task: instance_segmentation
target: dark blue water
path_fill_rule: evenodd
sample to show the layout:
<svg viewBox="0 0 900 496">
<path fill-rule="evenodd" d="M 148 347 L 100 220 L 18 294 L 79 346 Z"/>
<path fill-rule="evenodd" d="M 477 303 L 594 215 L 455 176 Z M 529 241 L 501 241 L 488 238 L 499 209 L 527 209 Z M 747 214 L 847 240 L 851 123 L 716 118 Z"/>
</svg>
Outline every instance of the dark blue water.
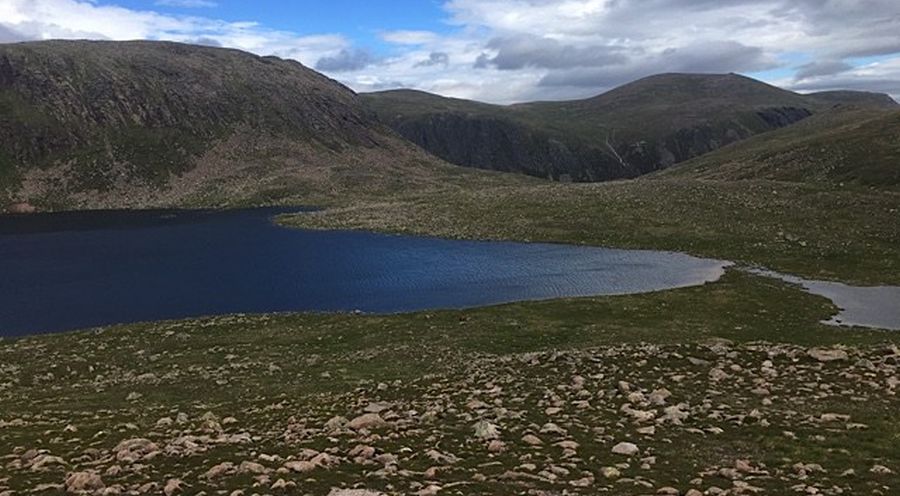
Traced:
<svg viewBox="0 0 900 496">
<path fill-rule="evenodd" d="M 429 309 L 469 307 L 532 299 L 645 292 L 698 284 L 719 279 L 726 263 L 667 252 L 632 251 L 558 245 L 460 241 L 359 232 L 294 230 L 273 225 L 271 217 L 286 210 L 255 209 L 236 211 L 183 211 L 89 212 L 0 217 L 0 336 L 53 332 L 113 324 L 220 314 L 292 311 L 354 311 L 389 313 Z"/>
</svg>

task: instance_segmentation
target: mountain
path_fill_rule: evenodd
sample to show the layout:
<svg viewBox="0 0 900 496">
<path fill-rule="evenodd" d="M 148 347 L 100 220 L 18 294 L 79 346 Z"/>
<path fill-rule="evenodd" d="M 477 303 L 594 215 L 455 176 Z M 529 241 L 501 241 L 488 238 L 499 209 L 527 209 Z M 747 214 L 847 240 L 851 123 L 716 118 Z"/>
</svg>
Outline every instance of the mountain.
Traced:
<svg viewBox="0 0 900 496">
<path fill-rule="evenodd" d="M 834 106 L 862 106 L 880 108 L 890 108 L 897 107 L 897 102 L 893 100 L 890 96 L 882 93 L 878 93 L 861 91 L 828 91 L 813 93 L 806 95 L 822 102 L 831 104 Z"/>
<path fill-rule="evenodd" d="M 882 189 L 900 189 L 900 110 L 884 110 L 847 107 L 845 111 L 820 113 L 793 126 L 756 136 L 663 171 L 656 176 L 661 178 L 684 177 L 720 180 L 762 179 L 834 185 L 853 185 Z"/>
<path fill-rule="evenodd" d="M 453 168 L 426 154 L 377 121 L 350 89 L 294 61 L 258 56 L 235 50 L 162 42 L 49 41 L 0 45 L 0 205 L 23 201 L 45 209 L 245 204 L 332 197 L 352 188 L 376 192 L 400 189 L 419 182 L 441 181 Z"/>
<path fill-rule="evenodd" d="M 437 156 L 455 164 L 479 168 L 521 173 L 561 180 L 594 181 L 633 177 L 659 170 L 760 133 L 784 127 L 843 103 L 881 107 L 896 105 L 888 96 L 849 92 L 833 92 L 814 95 L 801 95 L 736 74 L 663 74 L 638 80 L 589 99 L 563 102 L 540 102 L 503 106 L 447 98 L 416 91 L 401 90 L 364 94 L 362 98 L 381 120 L 405 137 Z"/>
</svg>

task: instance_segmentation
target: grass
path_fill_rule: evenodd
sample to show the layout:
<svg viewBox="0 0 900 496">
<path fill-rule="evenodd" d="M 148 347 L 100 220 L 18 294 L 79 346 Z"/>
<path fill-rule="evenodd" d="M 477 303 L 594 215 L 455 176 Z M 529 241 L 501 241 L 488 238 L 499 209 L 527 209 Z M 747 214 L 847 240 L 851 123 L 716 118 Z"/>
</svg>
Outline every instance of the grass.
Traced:
<svg viewBox="0 0 900 496">
<path fill-rule="evenodd" d="M 859 491 L 898 483 L 896 476 L 877 477 L 867 472 L 874 463 L 890 466 L 898 461 L 895 445 L 900 433 L 889 415 L 898 406 L 896 397 L 862 387 L 852 378 L 859 366 L 817 366 L 802 353 L 806 346 L 839 344 L 877 361 L 869 381 L 884 381 L 881 351 L 900 344 L 900 333 L 833 328 L 818 323 L 835 311 L 829 302 L 774 280 L 731 270 L 722 281 L 704 286 L 650 294 L 513 304 L 480 309 L 385 316 L 349 315 L 287 315 L 215 317 L 191 321 L 138 324 L 86 332 L 0 341 L 0 360 L 5 379 L 0 384 L 0 422 L 0 442 L 8 465 L 32 447 L 62 457 L 68 465 L 44 471 L 10 468 L 0 483 L 15 490 L 61 482 L 65 472 L 79 467 L 104 471 L 115 463 L 126 470 L 103 478 L 127 487 L 179 477 L 194 490 L 266 488 L 277 478 L 294 481 L 302 492 L 317 494 L 356 482 L 387 492 L 415 492 L 426 479 L 451 487 L 445 494 L 515 494 L 528 488 L 559 488 L 554 482 L 514 483 L 505 472 L 526 462 L 570 468 L 562 483 L 575 493 L 591 493 L 605 485 L 621 494 L 644 494 L 648 487 L 600 480 L 587 489 L 572 488 L 568 481 L 618 463 L 625 478 L 685 488 L 705 468 L 725 466 L 742 457 L 772 473 L 749 482 L 778 492 L 795 483 L 792 466 L 797 462 L 821 464 L 829 472 L 812 479 Z M 610 392 L 621 379 L 649 390 L 666 386 L 678 400 L 691 404 L 692 417 L 682 426 L 657 424 L 657 436 L 635 434 L 641 424 L 624 422 L 618 404 L 629 401 Z M 222 461 L 258 460 L 259 454 L 296 458 L 303 448 L 328 452 L 345 460 L 338 467 L 308 475 L 273 473 L 265 482 L 240 474 L 209 481 L 201 474 Z M 399 425 L 391 435 L 321 432 L 321 425 L 337 414 L 353 418 L 369 401 L 387 401 L 400 418 L 384 414 Z M 175 451 L 184 436 L 196 436 L 204 451 L 179 455 L 163 454 L 141 463 L 139 471 L 106 458 L 120 441 L 141 436 Z M 577 458 L 561 457 L 559 449 L 522 447 L 517 437 L 537 429 L 553 419 L 581 445 Z M 398 456 L 400 471 L 378 474 L 379 467 L 343 457 L 358 443 Z M 501 425 L 508 451 L 490 455 L 470 430 L 479 417 Z M 775 403 L 764 407 L 750 391 L 760 363 L 768 357 L 786 375 L 768 381 Z M 613 441 L 632 438 L 655 460 L 651 470 L 609 454 Z M 801 419 L 827 412 L 848 414 L 867 429 L 825 429 Z M 436 463 L 423 455 L 430 447 L 461 458 L 434 477 L 421 474 Z M 472 408 L 471 401 L 499 385 L 503 409 Z M 706 372 L 717 363 L 732 363 L 729 382 L 711 386 Z M 442 404 L 434 424 L 403 424 L 407 409 L 419 415 Z M 544 414 L 549 391 L 568 399 L 555 420 Z M 599 396 L 586 396 L 567 387 L 574 375 L 583 375 Z M 186 423 L 160 427 L 157 420 L 185 413 Z M 734 341 L 724 356 L 702 343 Z M 735 420 L 758 408 L 767 422 Z M 708 475 L 700 487 L 731 484 L 717 475 Z M 578 398 L 591 398 L 592 408 L 569 410 Z M 723 429 L 720 435 L 698 435 L 689 429 Z M 247 433 L 252 441 L 226 442 L 226 437 Z M 825 395 L 808 389 L 811 380 L 828 388 Z M 858 477 L 838 480 L 838 473 L 853 468 Z M 870 398 L 864 402 L 840 402 L 843 395 Z M 709 361 L 692 367 L 683 357 L 692 356 Z M 799 440 L 786 442 L 783 431 L 790 429 Z M 216 426 L 233 415 L 237 424 Z M 204 444 L 203 436 L 221 440 Z M 810 440 L 825 432 L 823 441 Z"/>
<path fill-rule="evenodd" d="M 662 173 L 663 176 L 734 180 L 739 179 L 767 179 L 819 184 L 834 188 L 847 185 L 896 191 L 900 183 L 900 113 L 896 110 L 857 110 L 818 114 L 795 125 L 769 133 L 763 134 L 692 160 Z"/>
<path fill-rule="evenodd" d="M 674 250 L 766 267 L 811 278 L 874 284 L 900 284 L 900 195 L 894 192 L 770 181 L 708 181 L 689 179 L 661 179 L 592 184 L 537 184 L 504 188 L 449 189 L 422 195 L 410 195 L 391 201 L 361 201 L 346 207 L 282 218 L 284 224 L 302 227 L 368 229 L 461 238 L 543 241 L 631 248 Z"/>
</svg>

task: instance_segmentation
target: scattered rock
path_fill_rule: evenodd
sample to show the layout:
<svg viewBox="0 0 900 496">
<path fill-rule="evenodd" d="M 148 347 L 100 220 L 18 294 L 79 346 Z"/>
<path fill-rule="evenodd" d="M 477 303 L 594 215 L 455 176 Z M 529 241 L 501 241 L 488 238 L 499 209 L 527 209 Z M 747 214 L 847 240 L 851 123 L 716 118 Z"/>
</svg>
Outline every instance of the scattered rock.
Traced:
<svg viewBox="0 0 900 496">
<path fill-rule="evenodd" d="M 615 467 L 609 466 L 601 468 L 600 472 L 603 477 L 607 479 L 617 479 L 621 477 L 621 473 L 619 469 Z"/>
<path fill-rule="evenodd" d="M 350 421 L 347 425 L 350 429 L 357 430 L 370 430 L 383 429 L 388 427 L 389 423 L 382 418 L 380 414 L 374 413 L 368 413 L 359 416 Z"/>
<path fill-rule="evenodd" d="M 147 439 L 141 438 L 135 438 L 121 441 L 113 450 L 117 461 L 124 463 L 131 463 L 152 458 L 159 454 L 159 448 L 157 444 Z"/>
<path fill-rule="evenodd" d="M 91 492 L 103 489 L 106 487 L 99 474 L 92 472 L 84 471 L 86 472 L 76 472 L 71 474 L 66 478 L 65 483 L 66 491 L 70 493 L 78 493 Z"/>
<path fill-rule="evenodd" d="M 182 492 L 184 483 L 179 479 L 169 479 L 164 487 L 163 492 L 165 496 L 173 496 Z"/>
<path fill-rule="evenodd" d="M 244 461 L 238 466 L 237 472 L 241 474 L 264 474 L 270 472 L 267 468 L 261 464 L 254 462 L 248 461 Z"/>
<path fill-rule="evenodd" d="M 633 456 L 639 453 L 639 449 L 637 445 L 629 442 L 621 442 L 612 447 L 612 453 L 620 455 L 629 456 Z"/>
<path fill-rule="evenodd" d="M 202 477 L 208 479 L 213 479 L 222 477 L 226 475 L 229 475 L 235 472 L 235 468 L 233 463 L 229 462 L 224 462 L 210 468 Z"/>
<path fill-rule="evenodd" d="M 385 494 L 380 492 L 366 489 L 332 489 L 327 496 L 385 496 Z"/>
<path fill-rule="evenodd" d="M 301 473 L 308 473 L 313 471 L 319 467 L 315 463 L 308 461 L 289 461 L 282 466 L 287 469 L 294 472 Z"/>
<path fill-rule="evenodd" d="M 498 426 L 487 421 L 483 420 L 474 425 L 475 437 L 485 440 L 499 439 L 500 435 L 500 431 Z"/>
<path fill-rule="evenodd" d="M 528 445 L 533 446 L 538 446 L 543 444 L 542 440 L 536 436 L 532 434 L 528 434 L 522 437 L 522 442 Z"/>
<path fill-rule="evenodd" d="M 834 361 L 847 360 L 849 357 L 847 352 L 843 350 L 837 349 L 813 348 L 807 352 L 810 357 L 820 362 L 830 362 Z"/>
</svg>

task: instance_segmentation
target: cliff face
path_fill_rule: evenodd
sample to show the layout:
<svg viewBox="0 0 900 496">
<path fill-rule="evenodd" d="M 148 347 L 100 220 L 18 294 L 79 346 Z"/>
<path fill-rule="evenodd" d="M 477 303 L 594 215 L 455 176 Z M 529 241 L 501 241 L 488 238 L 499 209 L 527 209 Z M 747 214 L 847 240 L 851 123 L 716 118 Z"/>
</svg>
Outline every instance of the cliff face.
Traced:
<svg viewBox="0 0 900 496">
<path fill-rule="evenodd" d="M 298 188 L 332 187 L 322 176 L 332 173 L 328 165 L 354 166 L 361 175 L 390 159 L 423 161 L 423 155 L 374 119 L 351 90 L 296 62 L 253 55 L 239 51 L 161 42 L 51 42 L 0 45 L 0 187 L 10 199 L 51 206 L 112 206 L 177 204 L 189 201 L 212 203 L 252 198 L 289 176 Z"/>
<path fill-rule="evenodd" d="M 464 166 L 527 174 L 557 180 L 596 181 L 634 177 L 665 168 L 758 134 L 788 126 L 841 102 L 872 105 L 889 105 L 894 101 L 846 92 L 825 95 L 822 99 L 789 92 L 744 77 L 732 75 L 661 75 L 636 82 L 591 99 L 568 102 L 543 102 L 503 107 L 445 98 L 412 91 L 395 91 L 363 95 L 364 100 L 380 119 L 406 138 L 444 160 Z"/>
<path fill-rule="evenodd" d="M 449 113 L 437 113 L 388 122 L 399 134 L 448 162 L 482 169 L 521 173 L 555 180 L 588 182 L 637 177 L 704 154 L 756 134 L 760 128 L 770 130 L 790 125 L 811 115 L 809 109 L 785 107 L 765 109 L 747 117 L 751 125 L 738 121 L 716 123 L 680 129 L 651 143 L 645 141 L 627 142 L 603 139 L 593 143 L 561 136 L 505 118 Z"/>
</svg>

